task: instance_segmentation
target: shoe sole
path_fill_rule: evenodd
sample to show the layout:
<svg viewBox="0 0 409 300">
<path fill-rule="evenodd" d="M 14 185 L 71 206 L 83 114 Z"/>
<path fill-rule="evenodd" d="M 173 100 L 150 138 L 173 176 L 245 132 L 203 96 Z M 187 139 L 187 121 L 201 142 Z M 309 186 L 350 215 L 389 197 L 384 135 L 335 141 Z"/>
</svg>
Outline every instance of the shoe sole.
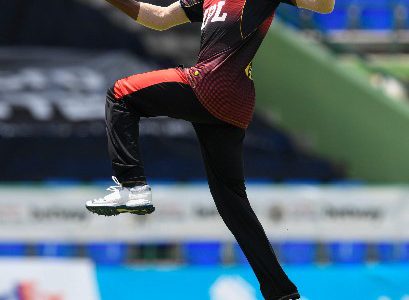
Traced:
<svg viewBox="0 0 409 300">
<path fill-rule="evenodd" d="M 293 293 L 293 294 L 285 296 L 279 299 L 280 300 L 293 300 L 300 299 L 300 297 L 299 293 Z"/>
<path fill-rule="evenodd" d="M 122 206 L 113 207 L 105 206 L 86 206 L 87 210 L 98 215 L 109 216 L 115 216 L 124 213 L 128 213 L 138 215 L 145 215 L 153 213 L 155 211 L 155 207 L 152 205 L 143 206 L 131 207 L 127 207 L 126 205 L 122 205 Z"/>
</svg>

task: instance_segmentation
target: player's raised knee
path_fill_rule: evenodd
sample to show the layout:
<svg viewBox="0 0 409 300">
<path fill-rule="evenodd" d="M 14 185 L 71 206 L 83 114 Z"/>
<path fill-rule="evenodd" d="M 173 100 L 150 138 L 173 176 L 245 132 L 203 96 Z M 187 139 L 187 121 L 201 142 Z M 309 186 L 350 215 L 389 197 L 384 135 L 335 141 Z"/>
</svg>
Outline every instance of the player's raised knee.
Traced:
<svg viewBox="0 0 409 300">
<path fill-rule="evenodd" d="M 107 89 L 106 96 L 107 101 L 110 100 L 112 101 L 115 100 L 115 95 L 114 88 L 115 90 L 115 85 L 113 85 Z"/>
<path fill-rule="evenodd" d="M 108 89 L 107 94 L 107 99 L 110 98 L 117 101 L 121 99 L 125 96 L 124 89 L 122 83 L 123 80 L 117 80 L 112 87 Z"/>
</svg>

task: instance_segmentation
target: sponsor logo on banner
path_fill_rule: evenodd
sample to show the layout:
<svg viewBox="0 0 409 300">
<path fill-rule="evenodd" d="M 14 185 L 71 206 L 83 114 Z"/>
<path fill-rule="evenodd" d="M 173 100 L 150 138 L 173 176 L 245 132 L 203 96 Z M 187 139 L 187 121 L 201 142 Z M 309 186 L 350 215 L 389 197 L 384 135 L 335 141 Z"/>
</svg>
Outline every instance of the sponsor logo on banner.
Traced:
<svg viewBox="0 0 409 300">
<path fill-rule="evenodd" d="M 381 207 L 371 207 L 369 206 L 364 208 L 345 206 L 334 206 L 328 205 L 330 206 L 325 207 L 324 212 L 327 217 L 334 219 L 363 219 L 363 220 L 367 219 L 373 221 L 379 220 L 383 217 L 384 209 Z"/>
<path fill-rule="evenodd" d="M 121 215 L 115 218 L 103 218 L 89 213 L 84 207 L 85 201 L 104 195 L 104 189 L 96 187 L 50 187 L 46 188 L 14 187 L 0 189 L 0 235 L 2 240 L 66 240 L 76 242 L 95 240 L 123 240 L 127 241 L 156 240 L 214 239 L 233 240 L 233 237 L 222 221 L 219 215 L 206 185 L 153 185 L 153 192 L 156 208 L 155 214 L 147 216 Z M 267 233 L 271 239 L 311 239 L 323 241 L 337 239 L 368 240 L 403 240 L 409 238 L 409 232 L 400 229 L 409 227 L 409 189 L 396 187 L 361 187 L 349 188 L 313 187 L 251 186 L 247 189 L 251 204 Z"/>
</svg>

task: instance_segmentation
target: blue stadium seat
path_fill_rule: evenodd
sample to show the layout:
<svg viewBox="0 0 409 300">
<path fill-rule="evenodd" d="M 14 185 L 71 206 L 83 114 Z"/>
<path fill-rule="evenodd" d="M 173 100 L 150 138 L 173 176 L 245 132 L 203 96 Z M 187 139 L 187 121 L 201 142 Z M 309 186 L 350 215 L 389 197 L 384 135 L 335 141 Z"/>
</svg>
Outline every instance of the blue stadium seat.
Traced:
<svg viewBox="0 0 409 300">
<path fill-rule="evenodd" d="M 74 244 L 62 243 L 57 243 L 53 242 L 55 243 L 43 243 L 36 246 L 37 253 L 39 256 L 50 257 L 71 257 L 75 256 L 76 252 L 76 247 Z"/>
<path fill-rule="evenodd" d="M 328 245 L 329 258 L 332 263 L 343 264 L 360 264 L 366 262 L 367 249 L 367 245 L 363 242 L 352 242 L 345 241 L 341 242 L 333 242 Z"/>
<path fill-rule="evenodd" d="M 299 11 L 298 9 L 289 5 L 280 5 L 277 11 L 277 15 L 288 24 L 290 24 L 295 27 L 300 28 L 302 24 L 300 16 Z"/>
<path fill-rule="evenodd" d="M 390 0 L 378 0 L 374 1 L 370 0 L 350 0 L 349 2 L 352 4 L 364 6 L 375 6 L 379 7 L 383 6 L 390 5 L 392 1 Z"/>
<path fill-rule="evenodd" d="M 360 29 L 369 30 L 392 30 L 394 27 L 394 12 L 393 8 L 394 6 L 391 0 L 379 0 L 375 1 L 365 0 L 352 0 L 349 5 L 355 5 L 359 9 L 360 13 L 359 17 L 360 19 Z"/>
<path fill-rule="evenodd" d="M 233 250 L 235 261 L 235 262 L 239 264 L 243 264 L 245 265 L 249 264 L 247 259 L 239 245 L 236 242 L 233 246 Z"/>
<path fill-rule="evenodd" d="M 394 9 L 395 27 L 398 29 L 408 29 L 409 27 L 409 0 L 398 0 L 394 1 Z"/>
<path fill-rule="evenodd" d="M 394 243 L 388 242 L 383 242 L 385 243 L 380 243 L 376 246 L 376 250 L 378 258 L 378 261 L 382 263 L 388 263 L 396 261 L 397 258 L 396 253 L 396 246 Z"/>
<path fill-rule="evenodd" d="M 397 253 L 398 259 L 399 262 L 408 263 L 409 263 L 409 243 L 401 243 L 403 244 L 399 244 L 398 247 Z"/>
<path fill-rule="evenodd" d="M 1 243 L 0 244 L 0 256 L 17 256 L 15 257 L 25 256 L 26 254 L 26 245 L 22 243 L 16 243 L 12 242 L 6 243 L 8 242 L 3 242 Z"/>
<path fill-rule="evenodd" d="M 361 17 L 361 28 L 367 30 L 392 30 L 394 27 L 394 13 L 392 7 L 378 7 L 374 6 L 372 7 L 367 7 L 362 10 Z"/>
<path fill-rule="evenodd" d="M 315 26 L 316 28 L 324 31 L 333 30 L 343 30 L 348 29 L 349 23 L 349 16 L 347 8 L 337 8 L 330 14 L 314 14 L 314 20 Z"/>
<path fill-rule="evenodd" d="M 409 7 L 409 0 L 395 0 L 391 1 L 391 6 L 397 7 L 395 6 L 400 5 L 404 6 Z"/>
<path fill-rule="evenodd" d="M 88 255 L 94 262 L 98 264 L 109 265 L 115 265 L 124 263 L 126 260 L 128 247 L 123 243 L 104 243 L 101 242 L 97 243 L 93 243 L 88 245 L 86 249 Z"/>
<path fill-rule="evenodd" d="M 306 241 L 289 241 L 279 244 L 279 250 L 280 258 L 283 263 L 290 264 L 310 264 L 314 263 L 316 255 L 316 245 L 314 242 Z"/>
<path fill-rule="evenodd" d="M 195 241 L 189 242 L 184 244 L 184 250 L 185 260 L 188 264 L 197 265 L 217 265 L 222 263 L 222 246 L 221 242 L 217 241 Z"/>
<path fill-rule="evenodd" d="M 341 0 L 336 2 L 335 9 L 331 15 L 314 14 L 314 21 L 317 28 L 324 31 L 329 30 L 340 30 L 352 28 L 370 30 L 392 30 L 395 26 L 395 18 L 394 9 L 399 3 L 404 7 L 408 6 L 408 0 L 396 0 L 392 1 L 388 0 L 379 0 L 375 1 L 363 0 Z M 354 14 L 352 11 L 353 6 L 356 9 Z"/>
</svg>

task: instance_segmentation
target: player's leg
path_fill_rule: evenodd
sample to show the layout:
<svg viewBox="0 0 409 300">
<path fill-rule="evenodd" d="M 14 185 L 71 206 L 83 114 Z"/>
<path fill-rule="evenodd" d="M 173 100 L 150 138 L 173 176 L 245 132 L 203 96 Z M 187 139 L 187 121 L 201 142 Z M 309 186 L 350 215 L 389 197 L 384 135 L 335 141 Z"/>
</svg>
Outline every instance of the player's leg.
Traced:
<svg viewBox="0 0 409 300">
<path fill-rule="evenodd" d="M 222 123 L 214 117 L 201 105 L 187 81 L 181 69 L 177 68 L 150 72 L 136 75 L 117 81 L 113 87 L 108 92 L 106 102 L 106 121 L 108 140 L 108 146 L 117 185 L 111 188 L 112 193 L 104 197 L 87 202 L 87 208 L 94 213 L 106 215 L 114 215 L 125 212 L 129 212 L 137 214 L 145 214 L 153 212 L 154 208 L 152 204 L 150 187 L 146 183 L 143 166 L 139 150 L 139 121 L 141 117 L 167 116 L 192 121 L 209 123 L 216 122 Z"/>
<path fill-rule="evenodd" d="M 266 300 L 287 299 L 299 299 L 296 287 L 288 278 L 279 264 L 263 229 L 248 201 L 245 188 L 243 169 L 242 148 L 245 130 L 227 124 L 215 125 L 200 124 L 194 123 L 194 127 L 198 136 L 205 164 L 210 190 L 220 214 L 223 220 L 235 237 L 246 256 L 259 281 L 262 293 Z"/>
</svg>

